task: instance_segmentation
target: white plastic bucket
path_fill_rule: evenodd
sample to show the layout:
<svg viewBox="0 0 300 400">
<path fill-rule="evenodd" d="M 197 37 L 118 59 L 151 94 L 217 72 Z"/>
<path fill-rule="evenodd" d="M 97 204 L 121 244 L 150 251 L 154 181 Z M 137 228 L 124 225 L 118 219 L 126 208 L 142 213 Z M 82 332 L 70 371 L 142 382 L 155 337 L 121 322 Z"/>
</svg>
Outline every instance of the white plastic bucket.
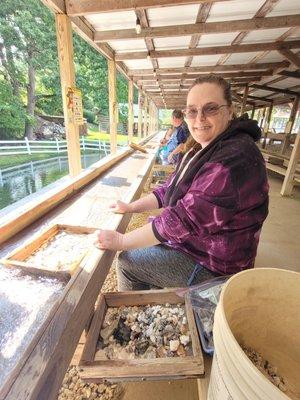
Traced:
<svg viewBox="0 0 300 400">
<path fill-rule="evenodd" d="M 244 271 L 230 278 L 223 288 L 218 306 L 216 310 L 214 324 L 214 339 L 215 351 L 208 392 L 208 400 L 275 400 L 300 399 L 300 274 L 295 272 L 277 269 L 262 268 Z M 286 379 L 288 390 L 284 393 L 269 381 L 254 365 L 248 358 L 240 346 L 251 348 L 258 352 L 274 366 L 278 368 L 278 374 Z"/>
</svg>

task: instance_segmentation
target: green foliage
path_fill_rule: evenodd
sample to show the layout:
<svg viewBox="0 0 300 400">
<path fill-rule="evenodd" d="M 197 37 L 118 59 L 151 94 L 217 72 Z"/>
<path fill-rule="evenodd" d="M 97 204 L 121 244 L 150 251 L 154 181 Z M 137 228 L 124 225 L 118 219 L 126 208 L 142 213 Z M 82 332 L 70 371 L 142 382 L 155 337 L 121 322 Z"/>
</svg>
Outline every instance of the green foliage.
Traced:
<svg viewBox="0 0 300 400">
<path fill-rule="evenodd" d="M 54 15 L 44 6 L 40 0 L 1 0 L 0 15 L 0 104 L 1 108 L 0 125 L 1 137 L 20 138 L 24 136 L 25 121 L 29 121 L 31 125 L 34 124 L 34 115 L 25 114 L 28 101 L 27 87 L 29 82 L 28 72 L 31 65 L 34 69 L 35 79 L 35 112 L 50 115 L 62 115 L 62 101 L 56 39 Z M 85 117 L 91 122 L 96 122 L 95 115 L 109 115 L 108 88 L 108 71 L 106 59 L 79 36 L 74 32 L 73 37 L 75 69 L 76 73 L 76 85 L 82 92 Z M 128 81 L 118 72 L 117 77 L 117 103 L 128 103 Z M 119 111 L 119 122 L 126 122 L 128 114 L 127 106 L 122 106 Z M 137 102 L 137 91 L 134 90 L 134 102 Z"/>
<path fill-rule="evenodd" d="M 85 119 L 86 118 L 88 123 L 92 123 L 91 124 L 95 123 L 95 118 L 96 116 L 94 112 L 84 109 L 83 111 L 83 115 Z"/>
<path fill-rule="evenodd" d="M 12 93 L 12 89 L 10 84 L 5 81 L 0 80 L 0 94 L 1 92 L 0 101 L 0 140 L 8 140 L 12 137 L 18 138 L 22 138 L 23 136 L 25 121 L 25 113 L 23 105 L 19 98 Z"/>
</svg>

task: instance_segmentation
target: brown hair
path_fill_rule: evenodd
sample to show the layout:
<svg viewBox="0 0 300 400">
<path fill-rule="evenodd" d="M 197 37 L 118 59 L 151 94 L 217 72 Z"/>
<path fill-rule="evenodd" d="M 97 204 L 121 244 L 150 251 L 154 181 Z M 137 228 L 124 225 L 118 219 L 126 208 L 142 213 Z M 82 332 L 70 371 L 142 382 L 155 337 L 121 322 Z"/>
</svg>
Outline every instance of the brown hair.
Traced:
<svg viewBox="0 0 300 400">
<path fill-rule="evenodd" d="M 222 88 L 225 101 L 227 102 L 228 106 L 232 106 L 232 98 L 231 87 L 230 83 L 220 76 L 213 74 L 207 74 L 209 75 L 204 75 L 197 78 L 195 80 L 188 90 L 188 94 L 192 88 L 197 85 L 199 85 L 205 83 L 210 83 L 215 84 Z M 201 145 L 195 141 L 193 137 L 190 135 L 185 145 L 184 154 L 188 151 L 193 148 L 195 152 L 201 149 Z M 233 118 L 235 118 L 235 115 L 233 115 Z"/>
<path fill-rule="evenodd" d="M 184 115 L 182 111 L 182 110 L 175 109 L 174 111 L 173 109 L 172 116 L 175 118 L 184 120 L 182 119 L 184 119 Z"/>
<path fill-rule="evenodd" d="M 188 94 L 192 88 L 197 85 L 205 83 L 210 83 L 215 84 L 223 89 L 224 98 L 229 106 L 233 105 L 232 104 L 232 98 L 231 87 L 230 83 L 220 76 L 212 74 L 207 74 L 209 75 L 205 75 L 201 76 L 195 80 L 189 89 Z"/>
</svg>

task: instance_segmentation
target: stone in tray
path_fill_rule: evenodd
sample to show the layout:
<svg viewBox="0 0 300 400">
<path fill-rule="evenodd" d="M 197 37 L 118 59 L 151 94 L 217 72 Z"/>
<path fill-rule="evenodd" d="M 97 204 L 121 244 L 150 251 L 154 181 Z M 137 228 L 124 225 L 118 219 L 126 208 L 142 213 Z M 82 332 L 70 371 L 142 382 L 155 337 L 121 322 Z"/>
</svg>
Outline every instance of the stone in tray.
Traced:
<svg viewBox="0 0 300 400">
<path fill-rule="evenodd" d="M 96 356 L 98 360 L 117 359 L 145 359 L 169 357 L 184 357 L 188 355 L 192 355 L 191 340 L 186 317 L 184 305 L 180 304 L 171 305 L 166 303 L 165 305 L 130 306 L 123 306 L 119 308 L 108 308 L 100 333 L 97 345 L 97 351 Z"/>
<path fill-rule="evenodd" d="M 79 234 L 62 231 L 59 232 L 28 257 L 25 261 L 38 267 L 55 271 L 72 269 L 73 266 L 78 264 L 86 254 L 88 250 L 92 245 L 93 241 L 93 234 Z"/>
</svg>

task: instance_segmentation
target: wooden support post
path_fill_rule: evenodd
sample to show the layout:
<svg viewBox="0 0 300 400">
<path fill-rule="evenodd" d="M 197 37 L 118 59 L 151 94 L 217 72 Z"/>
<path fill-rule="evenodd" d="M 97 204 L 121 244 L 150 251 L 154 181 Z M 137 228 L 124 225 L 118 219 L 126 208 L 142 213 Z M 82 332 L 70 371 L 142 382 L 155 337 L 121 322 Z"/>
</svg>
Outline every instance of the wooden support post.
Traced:
<svg viewBox="0 0 300 400">
<path fill-rule="evenodd" d="M 253 105 L 251 115 L 251 119 L 255 118 L 254 117 L 255 111 L 255 105 Z"/>
<path fill-rule="evenodd" d="M 138 104 L 138 139 L 140 140 L 142 136 L 142 110 L 143 100 L 142 93 L 143 92 L 139 91 Z"/>
<path fill-rule="evenodd" d="M 264 107 L 262 111 L 262 114 L 259 115 L 261 115 L 261 119 L 259 125 L 261 129 L 263 127 L 264 119 L 265 119 L 266 107 Z"/>
<path fill-rule="evenodd" d="M 294 146 L 290 159 L 281 190 L 280 194 L 283 196 L 290 196 L 292 193 L 293 188 L 294 184 L 294 176 L 299 158 L 300 158 L 300 129 L 297 134 L 296 140 Z"/>
<path fill-rule="evenodd" d="M 293 127 L 298 109 L 299 103 L 299 96 L 296 96 L 294 100 L 289 119 L 287 124 L 285 128 L 285 136 L 286 134 L 281 150 L 281 154 L 285 154 L 286 150 L 289 148 L 290 144 L 290 137 Z"/>
<path fill-rule="evenodd" d="M 273 108 L 273 104 L 272 102 L 268 108 L 267 113 L 267 114 L 264 125 L 263 130 L 264 137 L 262 145 L 262 148 L 265 148 L 266 146 L 267 137 L 269 129 L 270 122 L 272 114 Z"/>
<path fill-rule="evenodd" d="M 148 98 L 149 97 L 145 96 L 144 107 L 144 116 L 143 120 L 144 124 L 143 129 L 143 137 L 147 137 L 148 129 Z"/>
<path fill-rule="evenodd" d="M 134 121 L 133 102 L 133 96 L 134 88 L 133 81 L 131 80 L 129 81 L 128 82 L 128 142 L 129 144 L 132 140 L 133 136 L 133 125 Z"/>
<path fill-rule="evenodd" d="M 79 135 L 79 126 L 74 124 L 73 121 L 69 121 L 68 114 L 66 91 L 68 87 L 75 87 L 75 72 L 73 52 L 72 30 L 70 18 L 64 14 L 55 14 L 56 27 L 58 54 L 60 69 L 61 84 L 63 103 L 63 109 L 67 144 L 69 171 L 70 175 L 73 177 L 77 175 L 81 172 L 81 161 Z"/>
<path fill-rule="evenodd" d="M 117 107 L 116 90 L 116 62 L 113 60 L 108 60 L 108 75 L 109 97 L 109 109 L 110 131 L 110 142 L 111 154 L 116 153 L 117 147 L 117 128 L 118 114 L 117 116 L 118 111 Z"/>
<path fill-rule="evenodd" d="M 241 109 L 241 114 L 239 115 L 243 115 L 245 113 L 247 101 L 248 94 L 249 90 L 249 87 L 248 82 L 245 87 L 243 97 Z"/>
</svg>

